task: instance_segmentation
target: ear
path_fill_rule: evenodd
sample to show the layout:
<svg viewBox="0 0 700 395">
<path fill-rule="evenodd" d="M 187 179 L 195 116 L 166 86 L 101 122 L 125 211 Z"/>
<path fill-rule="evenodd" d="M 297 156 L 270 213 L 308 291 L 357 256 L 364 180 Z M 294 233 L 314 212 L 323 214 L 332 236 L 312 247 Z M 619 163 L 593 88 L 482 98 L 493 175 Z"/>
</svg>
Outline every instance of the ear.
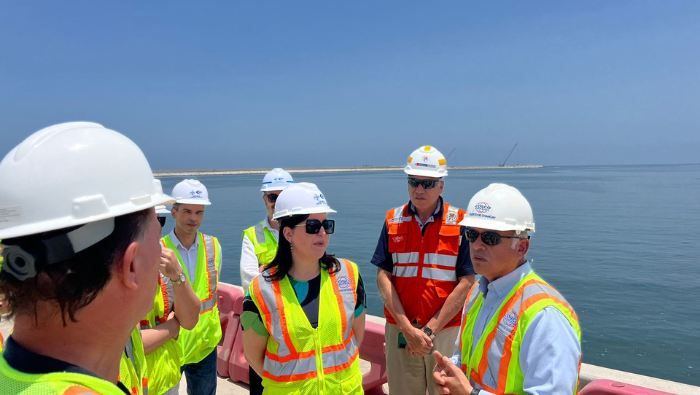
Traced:
<svg viewBox="0 0 700 395">
<path fill-rule="evenodd" d="M 135 258 L 137 254 L 139 246 L 138 242 L 132 242 L 127 248 L 120 262 L 118 262 L 117 270 L 121 275 L 121 280 L 124 286 L 131 289 L 136 289 L 138 285 L 136 270 Z"/>
<path fill-rule="evenodd" d="M 286 238 L 288 242 L 292 243 L 293 233 L 292 229 L 288 227 L 285 227 L 283 230 L 283 234 L 285 238 Z"/>
<path fill-rule="evenodd" d="M 175 208 L 171 208 L 171 215 L 173 219 L 176 219 L 176 215 L 177 211 Z"/>
<path fill-rule="evenodd" d="M 442 193 L 444 188 L 444 182 L 445 184 L 444 180 L 441 180 L 440 185 L 440 193 Z"/>
<path fill-rule="evenodd" d="M 518 241 L 517 248 L 516 247 L 518 258 L 521 260 L 525 258 L 529 249 L 530 240 L 528 239 L 522 239 Z"/>
</svg>

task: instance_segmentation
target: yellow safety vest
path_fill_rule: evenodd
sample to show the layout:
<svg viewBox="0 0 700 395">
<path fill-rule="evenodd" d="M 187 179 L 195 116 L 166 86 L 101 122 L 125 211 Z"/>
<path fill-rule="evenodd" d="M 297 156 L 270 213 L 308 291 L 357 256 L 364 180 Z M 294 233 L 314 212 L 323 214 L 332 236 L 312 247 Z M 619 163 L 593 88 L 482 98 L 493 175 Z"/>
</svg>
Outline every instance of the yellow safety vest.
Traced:
<svg viewBox="0 0 700 395">
<path fill-rule="evenodd" d="M 312 327 L 299 302 L 288 277 L 278 281 L 269 282 L 259 275 L 252 281 L 250 289 L 251 297 L 258 309 L 269 335 L 264 362 L 262 381 L 265 394 L 363 394 L 362 375 L 359 369 L 359 350 L 352 327 L 357 299 L 356 290 L 359 279 L 357 266 L 352 262 L 341 259 L 341 270 L 330 275 L 327 270 L 321 270 L 321 280 L 319 300 L 319 322 L 316 330 Z M 270 273 L 270 268 L 263 273 Z"/>
<path fill-rule="evenodd" d="M 264 221 L 259 222 L 261 223 L 246 229 L 243 233 L 243 236 L 248 236 L 248 238 L 252 243 L 254 247 L 254 252 L 258 259 L 258 265 L 264 265 L 270 263 L 275 257 L 277 250 L 278 242 L 271 230 L 270 230 L 264 226 Z"/>
<path fill-rule="evenodd" d="M 139 328 L 137 327 L 132 332 L 130 338 L 122 355 L 120 362 L 120 369 L 119 380 L 130 390 L 132 395 L 148 395 L 148 387 L 147 364 L 145 356 L 143 344 Z"/>
<path fill-rule="evenodd" d="M 180 381 L 181 375 L 180 369 L 183 364 L 182 362 L 183 354 L 182 349 L 178 341 L 174 339 L 170 339 L 146 356 L 148 369 L 149 387 L 149 391 L 151 395 L 160 395 L 177 385 Z M 141 322 L 141 330 L 151 329 L 165 322 L 173 309 L 174 297 L 173 285 L 169 282 L 165 283 L 161 274 L 159 277 L 159 286 L 156 295 L 153 308 Z"/>
<path fill-rule="evenodd" d="M 125 393 L 116 385 L 108 381 L 85 374 L 60 372 L 44 374 L 29 374 L 18 371 L 9 366 L 9 365 L 0 352 L 0 393 L 5 394 L 44 395 L 123 395 Z"/>
<path fill-rule="evenodd" d="M 580 342 L 580 328 L 576 314 L 560 293 L 531 271 L 510 292 L 486 326 L 475 348 L 472 334 L 476 320 L 483 303 L 483 295 L 478 289 L 478 282 L 473 285 L 467 297 L 464 310 L 466 314 L 462 323 L 461 337 L 462 371 L 476 383 L 489 392 L 500 394 L 525 394 L 523 387 L 524 377 L 520 364 L 520 345 L 530 323 L 535 316 L 546 307 L 553 306 L 565 316 L 577 334 Z M 498 372 L 496 389 L 484 385 L 483 379 L 488 367 L 491 372 Z M 513 328 L 511 334 L 499 329 L 499 322 L 508 321 Z M 578 381 L 572 390 L 575 395 L 578 391 Z"/>
<path fill-rule="evenodd" d="M 198 243 L 198 260 L 192 286 L 195 293 L 199 298 L 201 303 L 199 320 L 194 329 L 188 330 L 181 328 L 178 340 L 183 352 L 183 364 L 197 363 L 210 354 L 217 346 L 222 336 L 219 314 L 217 292 L 218 286 L 221 248 L 217 238 L 197 232 Z M 188 271 L 186 266 L 182 264 L 182 259 L 169 234 L 160 240 L 165 247 L 169 248 L 175 252 L 189 282 L 193 276 Z"/>
</svg>

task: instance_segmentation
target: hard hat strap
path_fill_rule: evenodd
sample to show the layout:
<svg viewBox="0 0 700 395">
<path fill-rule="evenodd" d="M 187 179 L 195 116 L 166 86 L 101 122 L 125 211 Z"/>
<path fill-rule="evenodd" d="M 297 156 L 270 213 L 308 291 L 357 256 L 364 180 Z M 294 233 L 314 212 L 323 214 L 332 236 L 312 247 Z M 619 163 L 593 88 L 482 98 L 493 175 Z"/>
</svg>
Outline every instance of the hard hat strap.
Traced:
<svg viewBox="0 0 700 395">
<path fill-rule="evenodd" d="M 111 234 L 114 229 L 114 218 L 106 219 L 86 224 L 70 232 L 65 233 L 42 239 L 26 239 L 22 243 L 14 245 L 4 244 L 3 255 L 5 259 L 2 270 L 6 271 L 20 281 L 35 277 L 40 270 L 49 265 L 67 260 L 79 252 L 99 242 Z"/>
</svg>

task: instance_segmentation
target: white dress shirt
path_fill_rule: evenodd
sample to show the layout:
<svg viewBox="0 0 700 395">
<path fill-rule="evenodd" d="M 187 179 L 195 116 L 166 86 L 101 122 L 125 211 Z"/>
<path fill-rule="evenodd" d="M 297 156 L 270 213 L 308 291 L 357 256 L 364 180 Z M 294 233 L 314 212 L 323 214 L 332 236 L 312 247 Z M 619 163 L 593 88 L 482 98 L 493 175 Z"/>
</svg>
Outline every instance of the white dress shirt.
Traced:
<svg viewBox="0 0 700 395">
<path fill-rule="evenodd" d="M 170 233 L 171 240 L 176 247 L 178 253 L 182 261 L 181 263 L 189 275 L 190 283 L 194 283 L 196 275 L 196 271 L 198 259 L 198 252 L 200 236 L 199 235 L 199 231 L 193 245 L 188 250 L 184 247 L 175 234 L 174 229 Z M 219 272 L 220 274 L 223 263 L 222 250 L 221 252 L 221 248 L 218 252 L 220 261 L 219 268 Z"/>
<path fill-rule="evenodd" d="M 243 288 L 247 293 L 250 283 L 259 273 L 259 265 L 257 256 L 255 254 L 254 246 L 252 242 L 245 233 L 243 236 L 240 263 L 240 269 L 241 283 Z M 263 222 L 264 227 L 272 232 L 276 240 L 279 240 L 279 231 L 272 228 L 266 216 Z"/>
</svg>

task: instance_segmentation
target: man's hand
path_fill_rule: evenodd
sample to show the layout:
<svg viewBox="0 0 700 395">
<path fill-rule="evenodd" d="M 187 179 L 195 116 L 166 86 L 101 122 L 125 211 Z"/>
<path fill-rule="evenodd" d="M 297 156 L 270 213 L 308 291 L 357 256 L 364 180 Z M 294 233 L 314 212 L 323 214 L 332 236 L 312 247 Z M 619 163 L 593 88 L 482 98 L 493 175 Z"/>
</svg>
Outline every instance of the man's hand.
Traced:
<svg viewBox="0 0 700 395">
<path fill-rule="evenodd" d="M 412 327 L 405 328 L 408 330 L 402 331 L 407 342 L 406 351 L 409 355 L 418 356 L 424 356 L 428 354 L 431 350 L 433 346 L 432 340 L 419 328 L 417 328 L 410 326 Z"/>
<path fill-rule="evenodd" d="M 440 394 L 465 395 L 469 395 L 473 389 L 467 378 L 461 370 L 451 362 L 449 358 L 443 356 L 436 350 L 433 354 L 437 364 L 433 374 L 433 379 Z"/>
<path fill-rule="evenodd" d="M 171 338 L 177 340 L 179 336 L 180 326 L 180 324 L 176 316 L 174 311 L 171 311 L 165 323 L 169 325 L 169 330 L 171 334 Z"/>
<path fill-rule="evenodd" d="M 180 264 L 174 251 L 168 248 L 161 248 L 161 257 L 160 270 L 163 275 L 167 277 L 173 281 L 179 281 L 179 277 L 183 270 Z"/>
</svg>

